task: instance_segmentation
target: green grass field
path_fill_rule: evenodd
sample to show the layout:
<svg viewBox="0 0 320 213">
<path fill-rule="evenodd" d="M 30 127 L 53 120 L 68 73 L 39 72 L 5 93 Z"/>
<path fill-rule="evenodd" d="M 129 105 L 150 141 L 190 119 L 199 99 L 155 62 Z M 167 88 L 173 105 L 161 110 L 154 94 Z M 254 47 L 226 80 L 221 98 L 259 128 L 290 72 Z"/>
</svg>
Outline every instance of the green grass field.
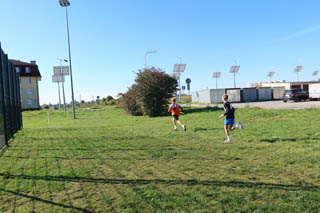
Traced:
<svg viewBox="0 0 320 213">
<path fill-rule="evenodd" d="M 238 109 L 236 113 L 237 118 L 245 125 L 245 130 L 233 132 L 232 138 L 233 144 L 224 145 L 223 120 L 218 118 L 222 110 L 213 108 L 207 109 L 188 109 L 186 115 L 180 117 L 188 126 L 187 132 L 173 130 L 170 117 L 151 118 L 129 116 L 116 107 L 104 107 L 99 110 L 78 110 L 78 119 L 74 121 L 63 112 L 51 112 L 49 125 L 47 111 L 37 112 L 24 112 L 24 129 L 17 134 L 10 147 L 0 155 L 0 212 L 187 212 L 320 212 L 320 109 L 304 110 L 284 110 Z"/>
</svg>

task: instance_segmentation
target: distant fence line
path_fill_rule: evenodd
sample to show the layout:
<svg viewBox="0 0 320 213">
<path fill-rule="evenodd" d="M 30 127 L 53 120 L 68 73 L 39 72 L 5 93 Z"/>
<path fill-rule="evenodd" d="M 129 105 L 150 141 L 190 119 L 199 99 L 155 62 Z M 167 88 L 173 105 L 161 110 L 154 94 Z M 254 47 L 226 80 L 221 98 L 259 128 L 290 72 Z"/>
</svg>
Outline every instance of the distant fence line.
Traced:
<svg viewBox="0 0 320 213">
<path fill-rule="evenodd" d="M 21 105 L 20 88 L 19 73 L 16 72 L 13 65 L 9 60 L 7 54 L 5 54 L 1 47 L 1 42 L 0 45 L 0 104 L 0 149 L 7 145 L 9 141 L 17 131 L 22 129 L 22 116 Z"/>
</svg>

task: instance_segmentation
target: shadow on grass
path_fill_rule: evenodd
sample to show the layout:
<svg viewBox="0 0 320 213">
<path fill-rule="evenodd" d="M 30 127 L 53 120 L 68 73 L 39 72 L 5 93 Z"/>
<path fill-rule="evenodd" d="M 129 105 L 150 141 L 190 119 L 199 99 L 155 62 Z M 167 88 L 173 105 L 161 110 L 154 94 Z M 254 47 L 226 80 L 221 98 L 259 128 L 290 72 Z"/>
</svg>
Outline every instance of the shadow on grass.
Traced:
<svg viewBox="0 0 320 213">
<path fill-rule="evenodd" d="M 306 141 L 320 141 L 320 138 L 314 138 L 308 137 L 310 138 L 277 138 L 265 139 L 261 139 L 260 142 L 274 143 L 279 142 L 291 142 Z"/>
<path fill-rule="evenodd" d="M 18 192 L 12 191 L 10 190 L 0 189 L 0 192 L 3 192 L 13 194 L 13 195 L 22 197 L 27 198 L 32 200 L 41 202 L 52 205 L 62 207 L 66 209 L 70 209 L 80 211 L 86 213 L 93 213 L 94 211 L 89 210 L 82 208 L 69 205 L 65 205 L 65 204 L 58 203 L 48 200 L 47 200 L 37 197 L 26 194 L 25 194 Z"/>
<path fill-rule="evenodd" d="M 223 108 L 215 107 L 205 107 L 201 108 L 184 108 L 184 113 L 186 114 L 195 113 L 206 112 L 221 111 L 222 109 Z"/>
<path fill-rule="evenodd" d="M 130 161 L 147 160 L 157 160 L 161 159 L 166 160 L 196 160 L 198 161 L 203 160 L 207 161 L 214 160 L 211 158 L 202 158 L 196 157 L 192 158 L 188 157 L 178 157 L 180 158 L 172 157 L 164 157 L 161 155 L 158 156 L 160 157 L 148 157 L 150 158 L 144 157 L 140 157 L 136 158 L 130 157 L 111 157 L 107 158 L 99 157 L 100 158 L 92 157 L 62 157 L 58 156 L 46 157 L 39 157 L 19 156 L 3 156 L 2 158 L 21 159 L 31 160 L 42 159 L 47 159 L 66 160 L 72 160 L 70 161 L 79 160 L 111 160 L 115 161 L 120 160 L 118 161 L 126 160 Z M 241 158 L 234 158 L 234 160 L 241 160 Z"/>
<path fill-rule="evenodd" d="M 194 130 L 194 132 L 207 131 L 217 130 L 219 128 L 209 128 L 195 127 Z"/>
<path fill-rule="evenodd" d="M 28 148 L 13 148 L 9 150 L 14 151 L 90 151 L 95 152 L 114 151 L 151 151 L 149 150 L 156 151 L 191 151 L 198 150 L 200 149 L 186 148 L 177 149 L 173 148 L 138 148 L 134 149 L 130 148 L 126 149 L 127 148 L 113 148 L 101 149 L 102 146 L 96 146 L 93 148 L 81 148 L 67 149 L 49 148 L 45 148 L 41 149 L 37 148 L 37 149 L 32 148 L 26 149 Z M 101 148 L 99 149 L 95 149 L 97 148 Z"/>
<path fill-rule="evenodd" d="M 94 178 L 80 177 L 58 176 L 42 176 L 20 175 L 15 175 L 0 173 L 0 177 L 1 176 L 6 179 L 19 179 L 34 180 L 55 181 L 78 182 L 96 183 L 111 184 L 116 184 L 139 185 L 155 184 L 172 185 L 189 185 L 194 186 L 198 185 L 207 186 L 228 187 L 245 188 L 252 188 L 271 189 L 291 191 L 316 191 L 320 190 L 320 186 L 305 186 L 301 185 L 279 184 L 256 182 L 230 181 L 201 181 L 193 179 L 187 180 L 173 180 L 155 179 L 151 180 L 143 179 L 116 179 Z"/>
</svg>

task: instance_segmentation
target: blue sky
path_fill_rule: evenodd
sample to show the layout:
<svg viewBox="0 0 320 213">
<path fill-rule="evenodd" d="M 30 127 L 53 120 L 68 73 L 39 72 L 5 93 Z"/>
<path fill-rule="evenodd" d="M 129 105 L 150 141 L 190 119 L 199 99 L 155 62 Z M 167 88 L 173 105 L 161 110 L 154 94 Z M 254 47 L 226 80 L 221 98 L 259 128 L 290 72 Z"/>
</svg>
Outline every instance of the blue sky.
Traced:
<svg viewBox="0 0 320 213">
<path fill-rule="evenodd" d="M 136 71 L 144 66 L 144 52 L 155 49 L 157 53 L 148 56 L 148 65 L 161 68 L 170 74 L 175 63 L 179 62 L 178 57 L 183 57 L 183 62 L 187 64 L 186 72 L 182 76 L 182 82 L 188 77 L 192 79 L 191 87 L 192 91 L 215 87 L 215 80 L 211 78 L 213 72 L 223 72 L 218 85 L 225 87 L 233 87 L 233 76 L 227 72 L 236 61 L 241 66 L 237 81 L 238 86 L 245 86 L 247 82 L 267 81 L 266 73 L 276 71 L 274 80 L 296 81 L 293 69 L 300 62 L 304 67 L 300 76 L 300 80 L 312 80 L 312 72 L 320 67 L 319 53 L 320 23 L 320 1 L 316 0 L 301 1 L 295 0 L 232 0 L 228 1 L 202 0 L 164 0 L 160 1 L 142 0 L 71 0 L 72 5 L 69 9 L 72 54 L 75 94 L 77 100 L 80 94 L 83 99 L 90 100 L 92 96 L 114 95 L 120 92 L 125 92 L 134 81 Z M 68 58 L 65 15 L 57 0 L 1 0 L 0 25 L 0 41 L 5 52 L 12 58 L 24 61 L 37 60 L 43 78 L 40 84 L 40 95 L 41 103 L 57 103 L 57 85 L 51 83 L 52 67 L 59 64 L 58 58 Z M 66 87 L 67 101 L 71 99 L 69 78 L 67 78 Z"/>
</svg>

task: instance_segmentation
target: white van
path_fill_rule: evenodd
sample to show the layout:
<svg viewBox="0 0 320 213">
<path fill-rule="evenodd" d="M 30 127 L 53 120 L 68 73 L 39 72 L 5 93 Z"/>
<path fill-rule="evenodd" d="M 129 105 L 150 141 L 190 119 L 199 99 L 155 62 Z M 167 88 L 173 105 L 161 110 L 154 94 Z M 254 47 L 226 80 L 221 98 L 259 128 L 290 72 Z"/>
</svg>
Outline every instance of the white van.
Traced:
<svg viewBox="0 0 320 213">
<path fill-rule="evenodd" d="M 314 84 L 309 84 L 309 94 L 310 100 L 319 99 L 320 99 L 320 83 L 316 83 Z"/>
</svg>

